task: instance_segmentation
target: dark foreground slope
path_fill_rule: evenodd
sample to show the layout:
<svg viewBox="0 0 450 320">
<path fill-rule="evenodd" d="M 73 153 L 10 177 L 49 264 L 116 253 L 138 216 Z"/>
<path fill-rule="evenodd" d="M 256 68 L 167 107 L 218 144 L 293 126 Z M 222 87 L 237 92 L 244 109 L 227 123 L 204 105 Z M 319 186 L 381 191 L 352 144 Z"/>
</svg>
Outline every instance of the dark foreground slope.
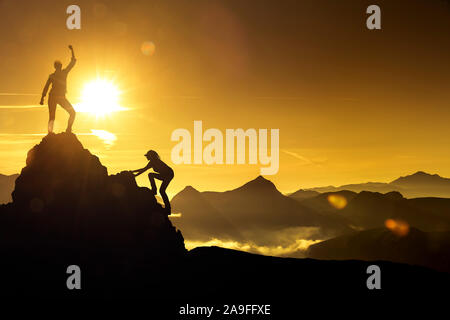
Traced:
<svg viewBox="0 0 450 320">
<path fill-rule="evenodd" d="M 303 315 L 314 313 L 320 318 L 329 313 L 345 315 L 349 318 L 360 317 L 361 313 L 355 311 L 364 306 L 369 306 L 369 310 L 375 309 L 388 311 L 391 304 L 398 308 L 398 303 L 418 301 L 422 304 L 430 298 L 444 299 L 450 283 L 450 274 L 437 272 L 420 267 L 383 261 L 330 261 L 269 257 L 215 247 L 199 247 L 188 252 L 185 263 L 172 273 L 177 277 L 174 286 L 178 288 L 177 295 L 168 299 L 169 306 L 163 309 L 175 319 L 185 319 L 176 315 L 181 306 L 192 305 L 214 305 L 218 311 L 213 319 L 227 319 L 219 313 L 225 309 L 224 305 L 239 304 L 270 304 L 273 317 L 254 317 L 258 319 L 299 319 Z M 381 290 L 368 290 L 366 283 L 368 278 L 367 267 L 375 264 L 381 269 Z M 246 319 L 250 317 L 237 317 L 234 319 Z M 195 317 L 191 319 L 204 319 Z"/>
<path fill-rule="evenodd" d="M 421 267 L 384 261 L 359 261 L 355 260 L 341 261 L 269 257 L 216 247 L 200 247 L 192 250 L 187 254 L 187 266 L 190 276 L 187 281 L 194 286 L 200 284 L 203 291 L 192 292 L 191 296 L 204 298 L 208 296 L 211 301 L 218 297 L 229 299 L 244 299 L 250 297 L 262 299 L 267 298 L 274 300 L 293 300 L 318 295 L 325 296 L 343 293 L 350 296 L 366 295 L 375 292 L 367 289 L 366 282 L 368 276 L 366 268 L 374 263 L 381 268 L 382 289 L 379 294 L 414 294 L 421 295 L 426 292 L 430 293 L 439 288 L 443 289 L 450 284 L 450 274 L 437 272 Z"/>
<path fill-rule="evenodd" d="M 86 280 L 86 290 L 94 294 L 109 293 L 108 288 L 133 288 L 138 285 L 136 276 L 144 269 L 162 268 L 185 254 L 184 242 L 181 233 L 174 228 L 161 207 L 147 188 L 138 187 L 133 176 L 127 172 L 109 176 L 106 169 L 96 156 L 85 150 L 74 134 L 48 135 L 28 153 L 26 164 L 16 182 L 12 203 L 0 207 L 0 241 L 1 273 L 10 275 L 0 287 L 0 294 L 11 295 L 24 293 L 41 295 L 42 290 L 51 296 L 65 286 L 65 281 L 60 282 L 58 275 L 65 277 L 66 269 L 69 265 L 79 265 Z"/>
<path fill-rule="evenodd" d="M 156 308 L 165 313 L 164 319 L 175 318 L 180 306 L 188 304 L 224 304 L 229 303 L 252 304 L 271 304 L 276 313 L 294 313 L 299 301 L 305 302 L 309 300 L 357 297 L 386 296 L 404 294 L 421 295 L 441 291 L 450 285 L 450 275 L 423 268 L 386 262 L 377 262 L 381 269 L 382 292 L 369 291 L 366 286 L 368 261 L 322 261 L 307 259 L 287 259 L 261 256 L 219 248 L 198 248 L 186 253 L 181 233 L 174 228 L 148 188 L 139 188 L 131 174 L 125 172 L 109 176 L 97 157 L 84 148 L 73 134 L 60 134 L 46 137 L 28 153 L 27 163 L 16 182 L 12 203 L 0 207 L 0 297 L 62 298 L 140 298 L 150 308 L 153 316 Z M 68 290 L 66 283 L 68 276 L 66 270 L 69 265 L 78 265 L 81 269 L 81 290 Z"/>
</svg>

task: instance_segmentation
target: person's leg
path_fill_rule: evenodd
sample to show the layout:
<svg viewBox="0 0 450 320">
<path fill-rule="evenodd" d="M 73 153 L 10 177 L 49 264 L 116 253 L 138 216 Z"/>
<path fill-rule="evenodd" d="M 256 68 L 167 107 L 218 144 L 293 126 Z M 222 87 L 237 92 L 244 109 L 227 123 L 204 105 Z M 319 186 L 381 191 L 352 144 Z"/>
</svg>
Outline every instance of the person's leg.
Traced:
<svg viewBox="0 0 450 320">
<path fill-rule="evenodd" d="M 172 178 L 168 178 L 170 179 L 164 179 L 160 187 L 160 194 L 163 200 L 165 205 L 165 209 L 168 215 L 172 214 L 171 213 L 171 207 L 170 202 L 166 193 L 166 190 Z"/>
<path fill-rule="evenodd" d="M 54 123 L 55 119 L 56 107 L 56 102 L 54 97 L 50 96 L 49 97 L 48 102 L 49 114 L 48 129 L 48 133 L 53 133 Z"/>
<path fill-rule="evenodd" d="M 148 176 L 151 186 L 151 190 L 155 196 L 157 193 L 157 188 L 154 179 L 159 177 L 159 174 L 152 172 L 148 174 Z"/>
<path fill-rule="evenodd" d="M 73 107 L 69 101 L 64 97 L 62 97 L 59 102 L 59 103 L 69 114 L 68 124 L 67 127 L 66 132 L 70 132 L 72 131 L 72 127 L 75 119 L 76 113 Z"/>
</svg>

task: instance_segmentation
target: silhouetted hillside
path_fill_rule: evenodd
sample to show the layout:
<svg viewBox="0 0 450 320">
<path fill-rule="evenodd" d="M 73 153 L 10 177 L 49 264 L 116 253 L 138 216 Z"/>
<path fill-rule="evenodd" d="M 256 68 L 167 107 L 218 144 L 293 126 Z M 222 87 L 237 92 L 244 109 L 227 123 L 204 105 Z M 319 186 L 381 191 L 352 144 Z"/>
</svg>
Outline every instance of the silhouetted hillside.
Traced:
<svg viewBox="0 0 450 320">
<path fill-rule="evenodd" d="M 450 216 L 450 199 L 446 198 L 415 198 L 413 199 L 409 199 L 408 202 L 410 205 L 424 212 L 424 215 L 429 216 L 441 217 L 444 221 L 448 221 Z"/>
<path fill-rule="evenodd" d="M 351 191 L 346 190 L 342 190 L 342 191 L 322 193 L 319 193 L 317 196 L 305 199 L 301 202 L 303 205 L 322 213 L 327 213 L 332 212 L 332 215 L 336 215 L 337 208 L 329 201 L 330 196 L 336 196 L 342 199 L 345 199 L 345 203 L 350 202 L 358 194 Z"/>
<path fill-rule="evenodd" d="M 354 233 L 332 239 L 310 246 L 307 253 L 308 257 L 316 259 L 343 260 L 365 260 L 369 261 L 378 260 L 382 260 L 398 262 L 424 266 L 436 269 L 442 271 L 450 272 L 450 232 L 444 232 L 426 233 L 411 227 L 406 235 L 398 235 L 385 228 L 379 228 Z"/>
<path fill-rule="evenodd" d="M 147 281 L 142 276 L 142 272 L 162 268 L 183 256 L 185 252 L 183 237 L 173 226 L 149 189 L 138 187 L 132 174 L 125 172 L 110 176 L 98 158 L 85 149 L 73 134 L 63 133 L 44 137 L 42 141 L 28 152 L 26 164 L 16 182 L 12 203 L 0 207 L 0 253 L 3 261 L 1 273 L 10 275 L 1 290 L 13 290 L 8 295 L 20 292 L 35 294 L 43 287 L 50 291 L 65 284 L 64 276 L 67 266 L 75 264 L 80 266 L 88 285 L 87 293 L 108 292 L 108 288 L 134 288 Z M 30 268 L 42 276 L 32 280 L 23 276 Z M 56 278 L 58 273 L 61 277 L 60 284 Z"/>
<path fill-rule="evenodd" d="M 6 175 L 0 174 L 0 204 L 4 204 L 10 202 L 12 199 L 11 194 L 14 188 L 15 181 L 18 176 L 18 174 L 10 175 Z"/>
<path fill-rule="evenodd" d="M 193 299 L 221 302 L 230 299 L 244 300 L 251 299 L 269 301 L 274 305 L 274 310 L 278 315 L 284 311 L 288 314 L 298 314 L 298 305 L 308 303 L 323 307 L 325 302 L 373 301 L 376 297 L 388 300 L 394 296 L 397 300 L 409 296 L 420 297 L 437 295 L 450 284 L 450 274 L 435 272 L 426 268 L 382 261 L 324 261 L 309 259 L 299 259 L 268 257 L 215 247 L 200 247 L 189 251 L 188 256 L 187 272 L 190 276 L 187 280 L 187 288 L 196 286 L 201 289 L 194 292 L 189 296 Z M 381 270 L 381 284 L 382 290 L 377 293 L 366 288 L 367 266 L 377 264 Z M 293 317 L 276 317 L 276 319 L 287 319 Z"/>
<path fill-rule="evenodd" d="M 344 209 L 340 210 L 340 215 L 344 217 L 354 225 L 362 229 L 367 229 L 383 227 L 387 219 L 399 219 L 408 223 L 409 225 L 425 231 L 437 231 L 450 230 L 450 215 L 438 214 L 429 211 L 425 211 L 418 207 L 414 206 L 415 202 L 411 199 L 405 199 L 400 194 L 395 192 L 384 194 L 369 192 L 364 191 L 355 196 Z"/>
</svg>

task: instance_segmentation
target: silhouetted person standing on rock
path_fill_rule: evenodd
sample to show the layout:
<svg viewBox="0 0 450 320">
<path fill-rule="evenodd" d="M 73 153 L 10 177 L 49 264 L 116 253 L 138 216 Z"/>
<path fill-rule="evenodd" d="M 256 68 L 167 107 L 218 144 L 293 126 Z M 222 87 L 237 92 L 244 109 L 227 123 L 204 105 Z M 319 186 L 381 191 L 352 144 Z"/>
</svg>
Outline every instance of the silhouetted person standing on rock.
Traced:
<svg viewBox="0 0 450 320">
<path fill-rule="evenodd" d="M 64 108 L 69 114 L 69 118 L 67 127 L 66 132 L 71 132 L 76 113 L 73 107 L 66 97 L 67 76 L 70 70 L 74 67 L 76 60 L 73 49 L 71 45 L 69 45 L 72 55 L 71 60 L 68 66 L 64 69 L 62 69 L 62 63 L 58 60 L 54 62 L 55 72 L 50 75 L 45 85 L 40 102 L 42 106 L 44 103 L 44 99 L 47 93 L 50 84 L 52 84 L 52 87 L 50 91 L 48 101 L 49 113 L 48 132 L 52 134 L 54 124 L 56 108 L 57 104 Z"/>
<path fill-rule="evenodd" d="M 148 176 L 150 181 L 151 187 L 152 192 L 156 195 L 157 189 L 154 179 L 162 180 L 162 183 L 160 187 L 160 194 L 164 202 L 166 211 L 169 216 L 171 212 L 171 208 L 169 200 L 167 195 L 165 191 L 170 183 L 174 176 L 174 172 L 172 168 L 162 161 L 156 151 L 150 150 L 144 155 L 149 161 L 146 167 L 139 169 L 131 171 L 136 177 L 148 170 L 152 168 L 155 172 L 148 173 Z"/>
</svg>

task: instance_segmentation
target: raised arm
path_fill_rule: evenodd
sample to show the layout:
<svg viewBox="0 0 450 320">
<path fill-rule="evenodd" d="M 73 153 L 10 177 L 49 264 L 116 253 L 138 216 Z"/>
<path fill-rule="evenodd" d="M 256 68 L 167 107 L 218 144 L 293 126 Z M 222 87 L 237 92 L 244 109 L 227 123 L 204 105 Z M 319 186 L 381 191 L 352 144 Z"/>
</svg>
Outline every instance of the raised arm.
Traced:
<svg viewBox="0 0 450 320">
<path fill-rule="evenodd" d="M 69 64 L 65 69 L 68 73 L 72 68 L 73 68 L 76 62 L 76 60 L 73 48 L 70 44 L 69 46 L 70 51 L 71 49 L 71 60 Z"/>
<path fill-rule="evenodd" d="M 52 81 L 51 82 L 51 77 L 49 77 L 44 87 L 41 98 L 40 103 L 42 106 L 44 103 L 44 99 L 48 91 L 48 89 Z"/>
</svg>

